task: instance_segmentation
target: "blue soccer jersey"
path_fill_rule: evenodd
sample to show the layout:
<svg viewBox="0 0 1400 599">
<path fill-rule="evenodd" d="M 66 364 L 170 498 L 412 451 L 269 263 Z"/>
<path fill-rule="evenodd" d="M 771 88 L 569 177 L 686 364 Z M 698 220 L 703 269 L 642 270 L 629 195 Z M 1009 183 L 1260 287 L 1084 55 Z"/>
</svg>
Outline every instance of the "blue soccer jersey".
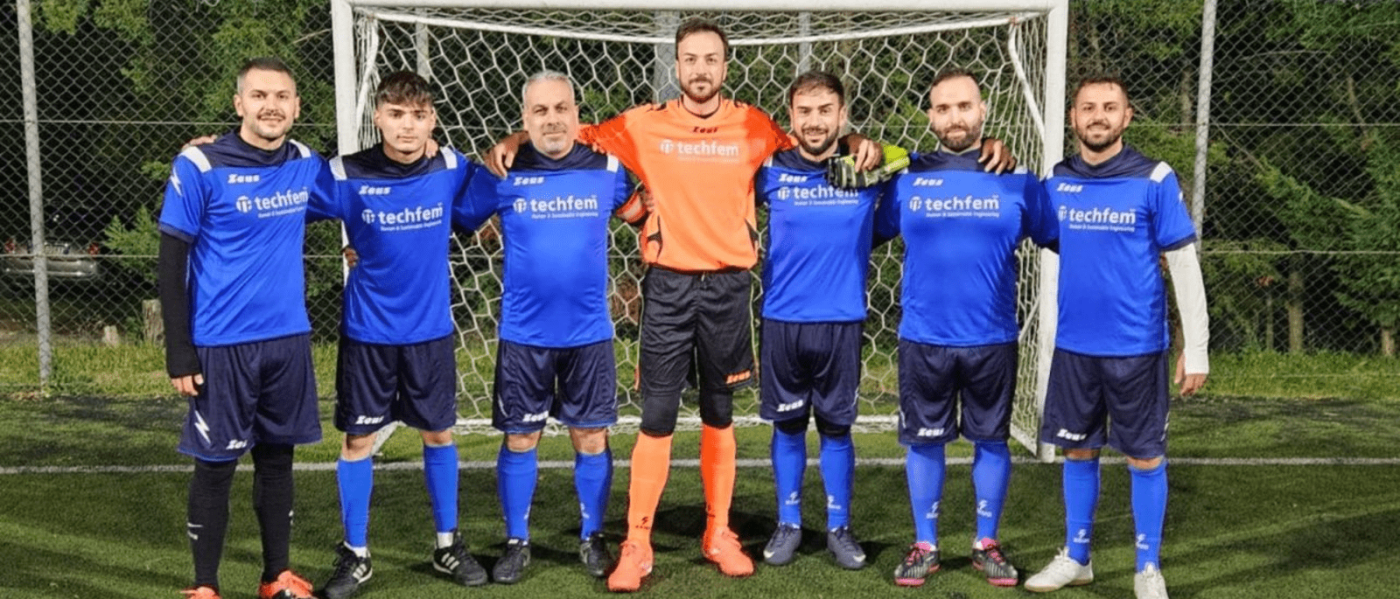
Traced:
<svg viewBox="0 0 1400 599">
<path fill-rule="evenodd" d="M 984 172 L 975 152 L 956 154 L 940 152 L 912 155 L 910 166 L 888 182 L 889 198 L 880 208 L 876 227 L 882 237 L 904 236 L 905 251 L 901 295 L 902 313 L 899 338 L 925 344 L 966 347 L 1007 343 L 1017 340 L 1017 265 L 1015 249 L 1026 236 L 1043 246 L 1054 241 L 1058 234 L 1044 189 L 1036 176 L 1022 168 L 1005 175 Z"/>
<path fill-rule="evenodd" d="M 341 219 L 360 260 L 350 272 L 344 291 L 343 334 L 356 341 L 375 344 L 406 345 L 440 338 L 452 332 L 448 261 L 452 211 L 465 189 L 471 169 L 465 157 L 448 148 L 431 158 L 423 157 L 409 165 L 391 161 L 379 145 L 351 155 L 332 159 L 329 166 L 336 182 L 334 203 L 327 216 Z"/>
<path fill-rule="evenodd" d="M 191 244 L 187 287 L 190 292 L 193 343 L 201 347 L 234 345 L 310 332 L 306 308 L 303 260 L 304 235 L 308 207 L 326 205 L 332 184 L 325 159 L 299 142 L 290 139 L 277 150 L 267 151 L 246 144 L 235 130 L 210 144 L 188 148 L 176 157 L 165 192 L 159 230 Z"/>
<path fill-rule="evenodd" d="M 758 172 L 755 178 L 756 199 L 769 210 L 767 254 L 762 269 L 764 318 L 787 322 L 862 322 L 866 316 L 865 284 L 870 259 L 873 216 L 882 188 L 874 187 L 850 191 L 833 188 L 826 180 L 824 164 L 809 161 L 796 149 L 776 153 Z"/>
<path fill-rule="evenodd" d="M 501 180 L 480 167 L 469 184 L 467 197 L 453 218 L 457 225 L 473 230 L 495 214 L 500 214 L 504 240 L 503 291 L 499 339 L 530 346 L 553 348 L 577 347 L 613 338 L 613 327 L 608 308 L 608 259 L 609 219 L 614 210 L 624 205 L 633 189 L 625 169 L 612 157 L 595 152 L 580 144 L 558 161 L 538 153 L 529 145 L 523 146 L 509 174 Z"/>
<path fill-rule="evenodd" d="M 1150 159 L 1126 145 L 1118 155 L 1096 166 L 1086 164 L 1078 155 L 1059 163 L 1045 185 L 1059 220 L 1061 261 L 1058 293 L 1059 319 L 1055 345 L 1060 349 L 1092 356 L 1128 357 L 1164 351 L 1168 348 L 1167 299 L 1159 260 L 1160 254 L 1196 240 L 1196 234 L 1175 174 L 1166 163 Z"/>
</svg>

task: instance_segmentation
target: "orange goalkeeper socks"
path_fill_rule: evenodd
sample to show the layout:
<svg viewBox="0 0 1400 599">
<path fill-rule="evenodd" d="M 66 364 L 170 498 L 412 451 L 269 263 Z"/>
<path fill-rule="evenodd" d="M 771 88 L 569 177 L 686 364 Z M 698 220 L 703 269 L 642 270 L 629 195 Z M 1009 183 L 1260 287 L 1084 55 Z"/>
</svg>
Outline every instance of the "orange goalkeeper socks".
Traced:
<svg viewBox="0 0 1400 599">
<path fill-rule="evenodd" d="M 651 530 L 657 507 L 668 478 L 673 435 L 653 436 L 639 432 L 631 458 L 631 475 L 629 493 L 628 524 L 628 540 L 650 546 Z"/>
<path fill-rule="evenodd" d="M 728 527 L 736 476 L 736 442 L 732 425 L 722 428 L 717 428 L 706 425 L 702 428 L 700 466 L 707 507 L 707 528 L 706 537 Z"/>
</svg>

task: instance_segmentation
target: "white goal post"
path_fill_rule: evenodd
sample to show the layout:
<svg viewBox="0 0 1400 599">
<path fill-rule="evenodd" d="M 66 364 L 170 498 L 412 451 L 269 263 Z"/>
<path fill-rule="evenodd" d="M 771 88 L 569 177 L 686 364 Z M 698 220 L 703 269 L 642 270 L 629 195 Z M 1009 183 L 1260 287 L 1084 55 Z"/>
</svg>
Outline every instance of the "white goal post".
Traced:
<svg viewBox="0 0 1400 599">
<path fill-rule="evenodd" d="M 527 76 L 545 68 L 565 72 L 574 79 L 585 121 L 601 121 L 636 103 L 671 99 L 680 93 L 674 81 L 674 29 L 685 17 L 706 16 L 725 28 L 733 51 L 724 92 L 768 110 L 780 124 L 786 124 L 785 91 L 793 76 L 814 67 L 830 70 L 845 81 L 852 128 L 874 138 L 915 150 L 937 146 L 923 116 L 928 82 L 941 69 L 960 66 L 978 73 L 990 108 L 986 132 L 1005 140 L 1022 162 L 1044 174 L 1063 157 L 1068 0 L 709 0 L 697 11 L 695 2 L 676 0 L 332 0 L 338 151 L 348 154 L 378 141 L 370 120 L 373 90 L 382 73 L 408 69 L 424 75 L 437 89 L 440 128 L 449 143 L 470 156 L 486 150 L 496 138 L 520 128 L 520 90 Z M 500 285 L 500 239 L 490 226 L 472 238 L 453 242 L 454 310 L 458 340 L 460 429 L 489 429 L 491 380 Z M 1053 459 L 1054 449 L 1037 441 L 1055 329 L 1056 256 L 1026 245 L 1019 252 L 1022 274 L 1018 301 L 1022 330 L 1013 436 L 1040 459 Z M 892 429 L 896 419 L 895 337 L 898 319 L 899 241 L 877 249 L 872 265 L 859 429 Z M 639 399 L 633 388 L 641 270 L 634 232 L 622 225 L 613 229 L 611 305 L 618 332 L 619 396 L 624 425 L 635 425 Z M 755 400 L 735 401 L 736 424 L 758 423 Z M 682 425 L 699 426 L 693 409 L 682 409 Z"/>
</svg>

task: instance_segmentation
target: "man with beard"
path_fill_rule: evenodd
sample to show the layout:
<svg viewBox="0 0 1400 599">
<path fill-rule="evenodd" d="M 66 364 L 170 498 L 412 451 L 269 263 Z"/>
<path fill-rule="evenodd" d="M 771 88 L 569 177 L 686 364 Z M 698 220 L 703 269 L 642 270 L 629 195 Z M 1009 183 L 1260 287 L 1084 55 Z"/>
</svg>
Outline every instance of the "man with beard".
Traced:
<svg viewBox="0 0 1400 599">
<path fill-rule="evenodd" d="M 427 146 L 437 121 L 429 82 L 413 72 L 402 71 L 385 76 L 376 91 L 373 121 L 384 141 L 362 151 L 329 161 L 335 181 L 335 202 L 316 217 L 340 219 L 357 257 L 346 281 L 337 371 L 337 397 L 334 426 L 345 433 L 336 469 L 345 539 L 337 546 L 334 572 L 321 589 L 326 599 L 342 599 L 355 593 L 374 574 L 367 540 L 374 475 L 371 456 L 377 431 L 397 420 L 421 431 L 423 471 L 436 535 L 431 567 L 453 578 L 458 584 L 473 586 L 487 583 L 487 572 L 470 556 L 458 531 L 458 453 L 451 430 L 456 421 L 456 374 L 448 270 L 451 210 L 465 189 L 472 165 L 451 148 L 427 157 Z"/>
<path fill-rule="evenodd" d="M 531 77 L 522 90 L 524 126 L 529 137 L 504 180 L 482 172 L 474 176 L 454 223 L 473 230 L 494 215 L 500 215 L 504 252 L 503 291 L 492 409 L 493 425 L 505 434 L 497 459 L 497 486 L 508 537 L 505 552 L 491 571 L 494 581 L 509 584 L 519 582 L 531 560 L 529 518 L 538 475 L 537 447 L 548 418 L 553 417 L 568 428 L 575 452 L 574 480 L 581 513 L 578 554 L 590 575 L 603 577 L 610 560 L 601 531 L 605 519 L 613 469 L 607 429 L 617 421 L 614 331 L 608 305 L 608 224 L 613 213 L 632 223 L 646 216 L 640 198 L 629 200 L 633 187 L 619 161 L 576 142 L 579 123 L 572 82 L 563 74 L 546 70 Z"/>
<path fill-rule="evenodd" d="M 642 228 L 641 254 L 649 268 L 643 281 L 644 302 L 640 344 L 640 383 L 643 399 L 641 428 L 632 454 L 627 537 L 607 586 L 614 591 L 636 591 L 653 567 L 651 532 L 657 507 L 669 473 L 671 449 L 681 395 L 693 355 L 698 359 L 700 413 L 702 422 L 700 467 L 707 507 L 707 526 L 701 542 L 702 555 L 727 576 L 744 577 L 753 574 L 753 563 L 728 523 L 736 473 L 732 405 L 735 390 L 751 383 L 753 376 L 750 302 L 752 266 L 757 262 L 757 234 L 753 188 L 753 174 L 772 153 L 795 146 L 786 133 L 758 108 L 719 94 L 727 72 L 729 43 L 722 29 L 713 22 L 694 18 L 681 24 L 676 33 L 677 74 L 683 93 L 677 100 L 635 107 L 602 124 L 581 129 L 579 139 L 619 158 L 639 178 L 654 198 L 654 208 Z M 491 171 L 503 177 L 525 135 L 519 132 L 490 149 L 486 162 Z M 850 134 L 843 141 L 862 168 L 870 169 L 881 161 L 878 143 Z M 988 167 L 1001 164 L 994 153 Z"/>
<path fill-rule="evenodd" d="M 195 584 L 183 594 L 196 599 L 218 599 L 218 570 L 227 527 L 230 490 L 239 457 L 251 450 L 254 465 L 253 504 L 261 528 L 263 563 L 259 599 L 311 598 L 311 584 L 288 569 L 294 493 L 292 469 L 294 446 L 321 440 L 305 298 L 302 249 L 308 207 L 325 206 L 331 178 L 324 159 L 287 135 L 299 113 L 300 101 L 290 69 L 277 58 L 258 58 L 246 62 L 238 73 L 234 107 L 242 122 L 239 128 L 202 147 L 187 148 L 174 160 L 160 218 L 159 283 L 166 333 L 167 369 L 174 387 L 189 400 L 189 408 L 178 449 L 196 462 L 189 488 L 187 528 L 195 569 Z"/>
<path fill-rule="evenodd" d="M 869 264 L 873 215 L 883 187 L 875 186 L 857 190 L 836 189 L 827 181 L 825 160 L 837 154 L 837 138 L 846 125 L 845 85 L 834 75 L 820 70 L 799 75 L 788 90 L 791 129 L 797 136 L 799 147 L 774 154 L 754 178 L 758 202 L 769 209 L 767 251 L 762 273 L 763 301 L 760 346 L 760 416 L 773 423 L 771 450 L 779 523 L 763 552 L 765 563 L 780 566 L 792 562 L 802 539 L 801 494 L 807 457 L 806 432 L 813 413 L 820 438 L 820 467 L 826 494 L 826 545 L 838 565 L 849 570 L 865 567 L 865 555 L 849 526 L 855 456 L 849 427 L 855 422 L 861 365 L 861 345 L 866 309 L 865 283 Z"/>
<path fill-rule="evenodd" d="M 975 448 L 972 476 L 976 502 L 977 533 L 972 542 L 972 564 L 996 586 L 1015 586 L 1019 575 L 1000 549 L 998 529 L 1010 474 L 1009 429 L 1017 370 L 1018 346 L 1016 249 L 1027 236 L 1042 246 L 1054 242 L 1057 231 L 1044 190 L 1035 175 L 1022 168 L 1003 176 L 982 172 L 972 152 L 981 135 L 987 109 L 973 73 L 957 68 L 939 73 L 930 86 L 929 122 L 941 145 L 936 152 L 914 155 L 908 168 L 888 182 L 888 199 L 878 211 L 877 237 L 886 238 L 902 233 L 905 245 L 899 336 L 900 443 L 907 447 L 906 470 L 916 540 L 893 575 L 898 586 L 920 586 L 939 566 L 938 522 L 945 477 L 945 445 L 963 435 Z"/>
<path fill-rule="evenodd" d="M 1169 396 L 1167 362 L 1169 336 L 1165 287 L 1159 263 L 1165 255 L 1181 317 L 1184 342 L 1183 355 L 1177 360 L 1175 381 L 1184 397 L 1193 394 L 1205 383 L 1208 371 L 1208 312 L 1196 246 L 1196 233 L 1172 167 L 1142 155 L 1120 138 L 1134 116 L 1123 81 L 1113 77 L 1092 77 L 1078 83 L 1069 114 L 1080 153 L 1059 163 L 1045 185 L 1059 218 L 1061 263 L 1058 290 L 1058 327 L 1040 438 L 1064 448 L 1063 494 L 1066 513 L 1065 546 L 1046 568 L 1026 581 L 1025 589 L 1041 593 L 1093 582 L 1090 548 L 1100 485 L 1099 453 L 1105 443 L 1127 456 L 1136 544 L 1135 594 L 1140 599 L 1167 599 L 1159 558 L 1167 496 L 1165 451 Z"/>
</svg>

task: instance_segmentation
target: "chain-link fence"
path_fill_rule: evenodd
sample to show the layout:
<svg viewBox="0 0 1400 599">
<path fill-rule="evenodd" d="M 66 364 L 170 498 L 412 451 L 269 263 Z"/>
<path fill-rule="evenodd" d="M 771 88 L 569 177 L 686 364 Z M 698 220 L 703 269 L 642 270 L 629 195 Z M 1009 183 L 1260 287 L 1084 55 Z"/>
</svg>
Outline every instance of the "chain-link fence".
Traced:
<svg viewBox="0 0 1400 599">
<path fill-rule="evenodd" d="M 1400 3 L 1269 0 L 1223 0 L 1216 9 L 1203 227 L 1204 265 L 1212 315 L 1212 349 L 1217 356 L 1256 352 L 1345 354 L 1364 365 L 1370 357 L 1392 354 L 1400 309 L 1400 63 Z M 279 55 L 297 71 L 304 110 L 294 136 L 317 148 L 333 149 L 332 52 L 329 11 L 325 0 L 264 0 L 252 2 L 165 0 L 153 2 L 35 2 L 33 30 L 46 249 L 50 267 L 49 311 L 55 347 L 118 343 L 140 347 L 159 332 L 146 300 L 154 299 L 154 220 L 171 158 L 185 139 L 232 128 L 233 73 L 248 55 Z M 1202 0 L 1088 0 L 1070 3 L 1068 78 L 1091 71 L 1114 71 L 1129 83 L 1137 113 L 1127 141 L 1175 166 L 1189 197 L 1194 178 L 1203 39 Z M 0 346 L 9 357 L 37 353 L 38 342 L 20 72 L 17 8 L 0 7 L 0 180 L 9 194 L 0 209 Z M 308 237 L 308 304 L 320 342 L 332 343 L 339 314 L 339 232 L 332 226 L 315 226 Z M 38 369 L 6 368 L 0 392 L 27 392 L 40 388 Z M 615 305 L 620 318 L 634 317 L 635 305 Z M 1328 375 L 1380 376 L 1364 368 Z M 65 368 L 60 350 L 54 369 Z"/>
</svg>

